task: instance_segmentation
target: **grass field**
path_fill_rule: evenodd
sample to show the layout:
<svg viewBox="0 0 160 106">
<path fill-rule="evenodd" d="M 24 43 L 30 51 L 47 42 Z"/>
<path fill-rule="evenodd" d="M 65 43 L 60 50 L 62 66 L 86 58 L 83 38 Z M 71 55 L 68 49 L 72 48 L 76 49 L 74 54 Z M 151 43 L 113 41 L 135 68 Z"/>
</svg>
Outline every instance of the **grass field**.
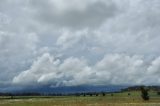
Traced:
<svg viewBox="0 0 160 106">
<path fill-rule="evenodd" d="M 98 96 L 85 96 L 87 97 L 79 96 L 80 97 L 72 96 L 58 96 L 60 97 L 50 96 L 45 97 L 43 96 L 33 96 L 29 97 L 21 96 L 14 97 L 14 99 L 10 99 L 10 97 L 1 97 L 0 102 L 0 106 L 160 106 L 160 96 L 159 96 L 154 92 L 150 92 L 150 100 L 148 101 L 143 101 L 140 96 L 140 93 L 138 92 L 130 92 L 131 95 L 128 95 L 128 92 L 123 92 L 125 93 L 119 93 L 113 94 L 113 96 L 110 95 L 112 94 L 108 94 L 105 96 L 100 95 Z"/>
</svg>

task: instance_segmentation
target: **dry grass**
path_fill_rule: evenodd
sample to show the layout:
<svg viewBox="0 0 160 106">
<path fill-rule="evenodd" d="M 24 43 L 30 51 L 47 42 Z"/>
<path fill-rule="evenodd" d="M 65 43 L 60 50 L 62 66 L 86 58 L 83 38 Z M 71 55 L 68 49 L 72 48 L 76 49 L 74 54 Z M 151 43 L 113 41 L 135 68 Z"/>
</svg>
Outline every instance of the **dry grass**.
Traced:
<svg viewBox="0 0 160 106">
<path fill-rule="evenodd" d="M 114 96 L 112 96 L 109 94 L 104 97 L 102 95 L 100 96 L 95 96 L 89 97 L 91 96 L 82 97 L 84 96 L 78 97 L 73 96 L 55 97 L 15 97 L 15 99 L 9 99 L 9 97 L 6 97 L 6 99 L 0 97 L 0 106 L 160 106 L 160 96 L 157 96 L 156 93 L 152 92 L 150 93 L 150 97 L 151 97 L 149 101 L 143 101 L 140 96 L 140 93 L 138 92 L 129 92 L 131 93 L 131 97 L 130 95 L 129 97 L 127 92 L 122 93 L 114 94 Z"/>
<path fill-rule="evenodd" d="M 126 97 L 121 98 L 117 97 L 104 97 L 100 96 L 102 97 L 70 97 L 48 98 L 42 98 L 24 99 L 12 99 L 0 100 L 0 106 L 160 106 L 160 98 L 151 98 L 151 100 L 146 102 L 142 100 L 140 99 L 142 98 L 130 98 Z"/>
</svg>

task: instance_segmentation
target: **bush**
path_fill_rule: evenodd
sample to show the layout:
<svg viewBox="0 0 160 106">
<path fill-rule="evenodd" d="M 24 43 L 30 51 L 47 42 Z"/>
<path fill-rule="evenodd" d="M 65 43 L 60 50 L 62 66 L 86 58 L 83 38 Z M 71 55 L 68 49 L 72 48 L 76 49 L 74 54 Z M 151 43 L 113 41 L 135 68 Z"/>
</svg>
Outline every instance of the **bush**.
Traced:
<svg viewBox="0 0 160 106">
<path fill-rule="evenodd" d="M 111 96 L 114 96 L 113 92 L 112 94 L 111 92 Z"/>
<path fill-rule="evenodd" d="M 157 92 L 157 95 L 160 95 L 160 92 Z"/>
<path fill-rule="evenodd" d="M 129 96 L 132 94 L 128 93 L 128 97 Z"/>
<path fill-rule="evenodd" d="M 143 86 L 141 88 L 141 96 L 143 100 L 149 100 L 148 90 Z"/>
<path fill-rule="evenodd" d="M 102 94 L 102 96 L 105 96 L 106 95 L 103 91 Z"/>
</svg>

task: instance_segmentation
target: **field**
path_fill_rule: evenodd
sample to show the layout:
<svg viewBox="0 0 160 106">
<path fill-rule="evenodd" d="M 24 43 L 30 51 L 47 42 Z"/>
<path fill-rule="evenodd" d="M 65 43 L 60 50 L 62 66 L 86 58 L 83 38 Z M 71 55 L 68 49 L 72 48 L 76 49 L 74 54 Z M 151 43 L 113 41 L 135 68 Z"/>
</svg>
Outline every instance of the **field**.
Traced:
<svg viewBox="0 0 160 106">
<path fill-rule="evenodd" d="M 130 95 L 128 95 L 128 92 L 124 92 L 126 93 L 114 93 L 113 95 L 109 94 L 106 94 L 106 96 L 99 95 L 99 96 L 78 96 L 57 96 L 59 97 L 53 96 L 26 96 L 17 96 L 13 98 L 15 99 L 10 99 L 10 97 L 0 97 L 0 106 L 160 106 L 160 96 L 157 95 L 156 92 L 150 92 L 150 99 L 149 101 L 145 101 L 141 99 L 140 94 L 140 92 L 130 92 L 129 91 Z"/>
</svg>

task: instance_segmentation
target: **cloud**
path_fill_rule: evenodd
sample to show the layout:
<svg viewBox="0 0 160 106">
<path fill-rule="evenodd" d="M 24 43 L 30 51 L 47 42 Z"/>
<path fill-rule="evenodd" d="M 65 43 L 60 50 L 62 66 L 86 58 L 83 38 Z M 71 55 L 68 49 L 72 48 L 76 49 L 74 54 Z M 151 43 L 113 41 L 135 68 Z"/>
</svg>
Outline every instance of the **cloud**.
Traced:
<svg viewBox="0 0 160 106">
<path fill-rule="evenodd" d="M 20 69 L 25 68 L 27 63 L 29 63 L 30 62 L 26 59 L 34 56 L 34 53 L 36 49 L 36 44 L 38 41 L 37 35 L 33 33 L 27 34 L 24 36 L 20 36 L 22 35 L 17 36 L 17 34 L 13 33 L 0 31 L 0 65 L 1 63 L 0 68 L 1 69 L 0 72 L 4 74 L 1 74 L 0 77 L 1 81 L 6 81 L 11 80 L 10 78 L 17 74 L 18 70 L 22 70 Z"/>
<path fill-rule="evenodd" d="M 56 65 L 58 61 L 54 62 L 54 57 L 52 57 L 48 54 L 44 54 L 43 56 L 38 58 L 37 61 L 35 61 L 31 67 L 32 68 L 21 73 L 16 77 L 13 79 L 14 84 L 15 83 L 19 83 L 23 80 L 21 79 L 25 79 L 22 84 L 26 85 L 33 84 L 33 85 L 37 83 L 37 79 L 41 77 L 43 77 L 44 74 L 50 74 L 51 71 L 56 72 L 57 70 L 55 66 Z"/>
<path fill-rule="evenodd" d="M 53 84 L 56 86 L 66 85 L 64 86 L 72 85 L 81 84 L 85 83 L 83 81 L 83 78 L 88 78 L 91 72 L 89 71 L 91 71 L 90 67 L 86 66 L 86 61 L 82 59 L 74 58 L 72 57 L 65 60 L 60 64 L 61 61 L 57 59 L 58 60 L 54 59 L 54 57 L 47 53 L 45 53 L 34 62 L 30 69 L 20 73 L 18 76 L 14 77 L 13 82 L 14 84 L 27 85 L 33 85 L 38 84 L 42 85 L 49 84 Z M 24 80 L 22 82 L 22 79 L 26 79 Z"/>
<path fill-rule="evenodd" d="M 159 70 L 160 70 L 160 57 L 158 57 L 154 60 L 151 62 L 151 65 L 147 68 L 147 76 L 149 77 L 145 79 L 147 84 L 148 83 L 149 85 L 151 83 L 159 84 L 160 83 L 159 75 L 160 75 L 160 71 Z M 154 76 L 154 77 L 153 76 Z M 148 81 L 148 82 L 147 82 Z"/>
<path fill-rule="evenodd" d="M 123 54 L 110 54 L 108 55 L 107 55 L 100 61 L 96 64 L 97 73 L 102 76 L 100 76 L 99 76 L 102 81 L 102 77 L 103 76 L 104 79 L 106 75 L 106 79 L 103 80 L 104 83 L 108 83 L 117 85 L 120 84 L 125 85 L 136 84 L 140 84 L 144 82 L 139 82 L 139 80 L 143 79 L 143 73 L 145 73 L 144 61 L 141 56 L 135 56 L 137 55 L 131 56 Z"/>
<path fill-rule="evenodd" d="M 159 11 L 160 7 L 160 0 L 122 0 L 69 0 L 69 2 L 65 0 L 2 0 L 0 4 L 0 80 L 2 85 L 8 86 L 12 83 L 23 86 L 32 85 L 45 85 L 47 84 L 55 86 L 60 86 L 65 85 L 65 86 L 89 84 L 106 84 L 104 85 L 113 84 L 119 85 L 120 84 L 159 84 L 159 68 L 160 64 L 159 61 L 160 51 L 159 42 L 160 38 L 159 34 L 160 26 L 159 22 L 160 20 L 160 15 Z"/>
<path fill-rule="evenodd" d="M 159 59 L 157 59 L 153 61 L 151 67 L 150 65 L 146 66 L 146 64 L 142 56 L 130 56 L 123 54 L 107 54 L 103 59 L 99 61 L 94 65 L 89 65 L 87 61 L 82 58 L 81 59 L 72 57 L 65 59 L 63 62 L 58 59 L 54 59 L 50 54 L 46 53 L 37 59 L 33 64 L 30 69 L 22 72 L 17 76 L 13 78 L 13 83 L 19 85 L 23 85 L 27 86 L 32 85 L 41 85 L 45 84 L 53 86 L 65 86 L 86 85 L 104 85 L 108 84 L 119 85 L 131 85 L 148 84 L 148 80 L 153 84 L 157 84 L 157 82 L 154 82 L 154 79 L 150 79 L 156 77 L 158 79 L 159 79 L 156 74 L 153 74 L 154 73 L 153 69 L 157 71 L 158 73 L 159 67 L 159 63 L 158 63 L 157 63 Z M 151 69 L 152 74 L 148 74 L 148 73 Z M 158 64 L 158 68 L 157 69 L 157 64 Z M 158 84 L 160 83 L 159 81 Z"/>
<path fill-rule="evenodd" d="M 57 45 L 62 47 L 64 49 L 72 48 L 73 46 L 74 45 L 75 45 L 80 42 L 83 42 L 84 39 L 87 38 L 88 31 L 86 30 L 76 31 L 74 32 L 66 30 L 63 30 L 63 31 L 62 35 L 58 38 L 56 43 Z"/>
<path fill-rule="evenodd" d="M 90 28 L 100 26 L 106 20 L 114 16 L 117 11 L 117 9 L 115 5 L 112 1 L 106 1 L 108 2 L 93 0 L 80 0 L 82 1 L 76 0 L 72 0 L 69 2 L 64 1 L 66 0 L 45 0 L 47 1 L 39 0 L 35 0 L 30 3 L 33 5 L 33 9 L 35 10 L 35 18 L 42 22 L 44 22 L 44 24 L 49 24 L 58 27 L 77 28 L 83 29 L 86 27 Z"/>
</svg>

